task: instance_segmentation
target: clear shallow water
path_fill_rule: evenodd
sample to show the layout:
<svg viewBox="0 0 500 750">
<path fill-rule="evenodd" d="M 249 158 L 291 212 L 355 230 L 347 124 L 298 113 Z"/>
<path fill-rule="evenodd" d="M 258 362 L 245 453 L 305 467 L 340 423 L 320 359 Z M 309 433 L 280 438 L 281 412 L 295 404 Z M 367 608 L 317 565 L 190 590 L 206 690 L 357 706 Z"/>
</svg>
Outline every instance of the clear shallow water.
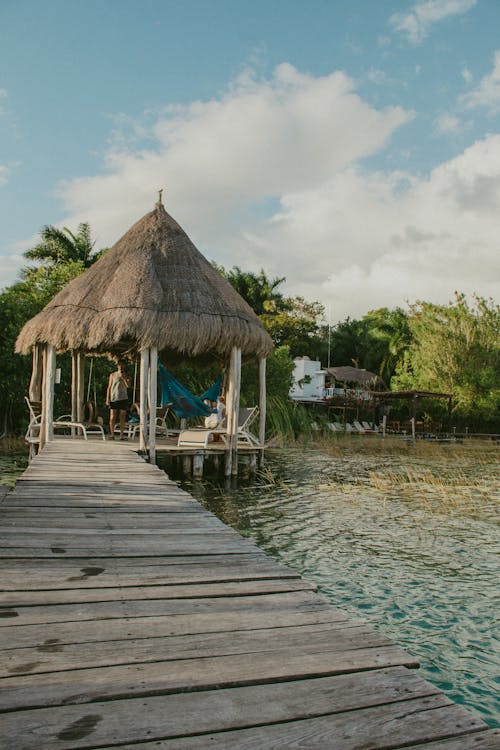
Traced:
<svg viewBox="0 0 500 750">
<path fill-rule="evenodd" d="M 497 451 L 496 446 L 452 448 L 448 446 L 426 446 L 423 452 L 410 446 L 394 453 L 381 451 L 379 442 L 376 451 L 367 444 L 361 452 L 347 446 L 330 455 L 320 451 L 288 450 L 268 452 L 266 468 L 254 482 L 231 489 L 211 480 L 183 482 L 183 486 L 219 517 L 253 539 L 266 552 L 300 572 L 308 580 L 314 582 L 329 601 L 354 616 L 362 616 L 421 661 L 421 674 L 445 691 L 454 701 L 468 705 L 491 726 L 500 726 L 497 695 L 500 684 L 500 657 L 498 647 L 498 612 L 500 536 Z"/>
</svg>

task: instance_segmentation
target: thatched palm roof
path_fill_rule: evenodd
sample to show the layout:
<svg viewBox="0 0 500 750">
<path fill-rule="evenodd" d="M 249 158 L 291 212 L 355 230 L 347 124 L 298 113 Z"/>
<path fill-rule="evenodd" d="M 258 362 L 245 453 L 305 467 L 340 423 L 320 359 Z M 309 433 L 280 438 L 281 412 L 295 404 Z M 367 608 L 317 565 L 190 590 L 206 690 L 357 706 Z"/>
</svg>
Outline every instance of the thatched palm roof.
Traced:
<svg viewBox="0 0 500 750">
<path fill-rule="evenodd" d="M 71 349 L 103 353 L 134 352 L 144 347 L 155 346 L 167 356 L 192 358 L 209 355 L 226 358 L 234 345 L 240 347 L 244 357 L 266 356 L 273 348 L 272 341 L 253 310 L 211 264 L 203 257 L 183 230 L 165 210 L 161 203 L 157 203 L 155 209 L 141 219 L 96 263 L 60 291 L 43 310 L 23 326 L 16 343 L 16 352 L 27 353 L 35 343 L 50 343 L 60 350 Z"/>
<path fill-rule="evenodd" d="M 334 377 L 336 381 L 352 384 L 365 385 L 371 385 L 373 386 L 383 384 L 382 379 L 375 373 L 363 369 L 350 366 L 340 366 L 338 367 L 330 367 L 326 368 L 326 372 Z"/>
</svg>

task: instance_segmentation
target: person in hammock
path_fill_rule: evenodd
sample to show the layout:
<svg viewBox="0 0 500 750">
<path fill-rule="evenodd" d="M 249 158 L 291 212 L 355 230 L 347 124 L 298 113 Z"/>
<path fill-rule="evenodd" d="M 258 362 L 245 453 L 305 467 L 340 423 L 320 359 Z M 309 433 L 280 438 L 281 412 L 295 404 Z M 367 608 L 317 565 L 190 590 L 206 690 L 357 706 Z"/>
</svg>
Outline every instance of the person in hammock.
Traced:
<svg viewBox="0 0 500 750">
<path fill-rule="evenodd" d="M 114 431 L 117 420 L 119 420 L 120 432 L 120 440 L 126 440 L 125 431 L 125 426 L 127 411 L 129 403 L 128 398 L 128 388 L 130 385 L 130 378 L 125 374 L 123 361 L 118 361 L 117 366 L 117 371 L 110 374 L 108 384 L 106 399 L 106 403 L 110 408 L 110 439 L 114 440 Z"/>
</svg>

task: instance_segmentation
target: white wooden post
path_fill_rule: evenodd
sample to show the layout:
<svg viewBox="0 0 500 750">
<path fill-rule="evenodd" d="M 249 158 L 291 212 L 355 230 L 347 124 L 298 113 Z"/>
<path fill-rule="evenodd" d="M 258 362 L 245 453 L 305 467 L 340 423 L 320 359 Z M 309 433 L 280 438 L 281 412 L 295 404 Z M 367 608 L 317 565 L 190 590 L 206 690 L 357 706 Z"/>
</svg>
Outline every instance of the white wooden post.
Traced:
<svg viewBox="0 0 500 750">
<path fill-rule="evenodd" d="M 266 358 L 259 359 L 259 441 L 262 447 L 265 443 L 266 413 L 267 408 L 266 401 Z"/>
<path fill-rule="evenodd" d="M 234 381 L 235 373 L 234 360 L 235 346 L 231 351 L 229 366 L 227 391 L 226 396 L 226 451 L 224 472 L 226 476 L 230 476 L 232 471 L 232 437 L 233 429 L 234 407 Z"/>
<path fill-rule="evenodd" d="M 232 475 L 236 476 L 238 472 L 238 435 L 239 413 L 240 400 L 241 380 L 241 349 L 236 347 L 235 356 L 235 385 L 233 398 L 234 400 L 232 445 Z"/>
<path fill-rule="evenodd" d="M 32 350 L 32 374 L 29 387 L 29 398 L 31 401 L 40 402 L 42 399 L 42 388 L 43 366 L 43 350 L 41 346 L 35 343 Z"/>
<path fill-rule="evenodd" d="M 53 417 L 54 395 L 54 390 L 56 363 L 56 355 L 54 346 L 47 344 L 46 347 L 44 361 L 44 372 L 43 385 L 44 397 L 43 401 L 44 417 L 44 425 L 42 428 L 44 432 L 44 444 L 53 440 Z"/>
<path fill-rule="evenodd" d="M 156 463 L 156 419 L 157 397 L 157 377 L 158 355 L 158 350 L 155 346 L 150 348 L 150 366 L 149 389 L 149 406 L 150 410 L 149 429 L 149 457 L 150 463 Z"/>
<path fill-rule="evenodd" d="M 84 422 L 84 398 L 85 390 L 84 386 L 85 372 L 85 358 L 83 352 L 78 351 L 76 355 L 77 384 L 76 393 L 77 408 L 76 412 L 77 420 L 79 422 Z"/>
<path fill-rule="evenodd" d="M 74 349 L 71 352 L 71 421 L 77 421 L 77 353 Z M 74 429 L 73 427 L 70 434 L 74 435 Z"/>
<path fill-rule="evenodd" d="M 147 395 L 149 376 L 149 349 L 142 349 L 141 354 L 140 381 L 140 401 L 139 405 L 140 413 L 140 435 L 139 450 L 144 453 L 147 449 L 148 445 L 147 435 L 148 437 L 148 431 L 147 427 L 148 423 L 148 393 Z"/>
</svg>

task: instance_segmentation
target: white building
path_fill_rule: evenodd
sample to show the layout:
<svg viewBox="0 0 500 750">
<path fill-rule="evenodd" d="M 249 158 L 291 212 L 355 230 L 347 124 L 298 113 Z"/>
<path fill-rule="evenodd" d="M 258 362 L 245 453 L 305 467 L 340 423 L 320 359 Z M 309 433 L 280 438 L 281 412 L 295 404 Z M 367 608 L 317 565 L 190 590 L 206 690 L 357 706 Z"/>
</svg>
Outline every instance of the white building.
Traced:
<svg viewBox="0 0 500 750">
<path fill-rule="evenodd" d="M 289 394 L 291 399 L 305 401 L 317 401 L 322 399 L 324 395 L 325 383 L 325 371 L 321 369 L 321 365 L 320 361 L 311 361 L 308 357 L 294 358 L 294 363 L 293 384 Z"/>
</svg>

